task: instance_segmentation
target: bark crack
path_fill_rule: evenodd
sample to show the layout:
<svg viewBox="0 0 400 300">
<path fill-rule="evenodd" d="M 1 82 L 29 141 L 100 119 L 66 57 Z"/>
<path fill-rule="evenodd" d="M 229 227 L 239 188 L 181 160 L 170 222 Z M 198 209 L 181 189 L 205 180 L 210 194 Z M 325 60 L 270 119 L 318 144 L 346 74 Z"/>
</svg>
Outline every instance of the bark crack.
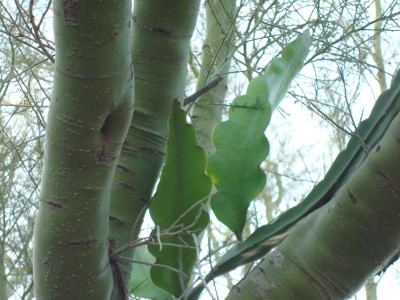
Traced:
<svg viewBox="0 0 400 300">
<path fill-rule="evenodd" d="M 48 205 L 53 208 L 60 209 L 68 209 L 68 207 L 56 202 L 52 201 L 45 200 L 41 199 L 41 203 L 42 202 Z"/>
<path fill-rule="evenodd" d="M 382 170 L 378 168 L 376 168 L 375 171 L 378 176 L 387 184 L 392 192 L 392 193 L 395 198 L 399 198 L 400 194 L 400 190 L 399 188 L 387 174 Z"/>
<path fill-rule="evenodd" d="M 303 249 L 299 248 L 301 253 L 303 253 L 303 257 L 305 261 L 319 276 L 315 276 L 305 268 L 298 263 L 297 261 L 293 261 L 294 265 L 307 277 L 308 277 L 310 282 L 316 289 L 321 295 L 323 299 L 334 299 L 329 291 L 329 287 L 335 290 L 335 293 L 339 293 L 344 296 L 349 294 L 344 291 L 341 286 L 335 283 L 335 280 L 331 279 L 329 272 L 320 266 L 316 261 L 305 255 Z"/>
<path fill-rule="evenodd" d="M 135 175 L 133 171 L 132 171 L 127 167 L 123 166 L 119 164 L 117 165 L 117 169 L 123 173 L 128 174 Z"/>
<path fill-rule="evenodd" d="M 131 191 L 135 191 L 135 188 L 132 186 L 124 182 L 116 181 L 114 184 L 116 187 L 124 190 Z"/>
<path fill-rule="evenodd" d="M 118 290 L 119 295 L 121 300 L 127 300 L 128 298 L 128 292 L 126 287 L 124 281 L 121 270 L 119 266 L 119 255 L 114 255 L 113 247 L 115 247 L 115 240 L 110 238 L 109 243 L 109 260 L 114 280 L 114 285 Z"/>
<path fill-rule="evenodd" d="M 109 220 L 114 223 L 117 224 L 123 225 L 125 222 L 120 219 L 120 218 L 109 215 Z"/>
<path fill-rule="evenodd" d="M 90 239 L 88 240 L 74 240 L 67 243 L 67 245 L 72 246 L 96 246 L 98 242 L 98 240 L 96 239 Z"/>
<path fill-rule="evenodd" d="M 176 36 L 176 33 L 172 31 L 159 26 L 154 26 L 140 22 L 138 21 L 136 17 L 133 17 L 133 19 L 134 23 L 138 24 L 140 27 L 152 32 L 160 33 L 160 34 L 168 36 Z"/>
<path fill-rule="evenodd" d="M 347 186 L 347 192 L 351 202 L 354 204 L 357 204 L 358 202 L 358 200 L 353 193 L 352 194 Z"/>
</svg>

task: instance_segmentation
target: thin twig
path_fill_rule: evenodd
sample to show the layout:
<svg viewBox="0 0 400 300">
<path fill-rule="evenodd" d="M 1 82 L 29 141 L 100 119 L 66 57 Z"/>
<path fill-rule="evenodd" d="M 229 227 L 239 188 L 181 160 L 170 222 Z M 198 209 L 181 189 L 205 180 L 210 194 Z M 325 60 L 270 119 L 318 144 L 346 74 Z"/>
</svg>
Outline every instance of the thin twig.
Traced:
<svg viewBox="0 0 400 300">
<path fill-rule="evenodd" d="M 183 103 L 184 105 L 185 106 L 190 104 L 209 91 L 218 85 L 223 79 L 223 77 L 219 77 L 221 76 L 218 77 L 206 85 L 195 92 L 195 93 L 188 97 L 184 99 Z"/>
<path fill-rule="evenodd" d="M 139 261 L 126 257 L 122 256 L 119 256 L 120 261 L 121 260 L 128 261 L 128 262 L 140 264 L 147 265 L 154 267 L 164 268 L 178 274 L 179 275 L 186 279 L 188 278 L 188 275 L 185 273 L 179 270 L 169 266 L 155 263 L 151 263 L 147 262 Z"/>
</svg>

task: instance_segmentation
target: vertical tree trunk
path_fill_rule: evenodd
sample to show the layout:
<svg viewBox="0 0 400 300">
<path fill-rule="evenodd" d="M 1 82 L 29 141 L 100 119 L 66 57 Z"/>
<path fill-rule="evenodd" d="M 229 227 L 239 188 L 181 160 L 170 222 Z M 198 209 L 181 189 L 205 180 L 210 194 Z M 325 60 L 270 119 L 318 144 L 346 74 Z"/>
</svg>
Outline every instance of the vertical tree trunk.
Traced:
<svg viewBox="0 0 400 300">
<path fill-rule="evenodd" d="M 217 76 L 224 78 L 218 85 L 209 92 L 203 95 L 198 101 L 198 105 L 195 106 L 192 113 L 192 119 L 197 128 L 198 138 L 200 144 L 205 148 L 207 152 L 214 152 L 214 147 L 211 138 L 212 132 L 215 126 L 221 121 L 224 101 L 227 88 L 227 82 L 231 59 L 230 55 L 234 46 L 235 38 L 234 32 L 236 8 L 235 1 L 229 0 L 223 0 L 219 1 L 205 1 L 206 13 L 206 25 L 207 35 L 202 48 L 202 55 L 201 68 L 197 81 L 197 85 L 196 89 L 198 90 L 204 86 Z M 215 73 L 219 67 L 219 74 Z"/>
<path fill-rule="evenodd" d="M 131 54 L 131 0 L 126 0 L 93 2 L 95 1 L 55 0 L 54 5 L 54 30 L 56 49 L 53 90 L 47 126 L 44 168 L 42 178 L 41 195 L 34 236 L 34 278 L 37 299 L 109 299 L 112 291 L 115 271 L 109 260 L 108 226 L 110 189 L 119 154 L 131 120 L 133 107 L 133 70 Z"/>
<path fill-rule="evenodd" d="M 114 241 L 114 250 L 127 244 L 138 237 L 144 215 L 150 200 L 164 160 L 167 135 L 167 125 L 171 104 L 174 98 L 183 100 L 185 87 L 190 40 L 196 23 L 200 1 L 162 0 L 136 0 L 134 4 L 133 21 L 133 41 L 132 54 L 135 72 L 135 108 L 132 122 L 119 159 L 112 189 L 110 215 L 110 239 Z M 120 262 L 119 267 L 125 282 L 130 279 L 131 265 Z M 132 248 L 121 253 L 124 257 L 132 257 L 134 249 Z"/>
<path fill-rule="evenodd" d="M 382 8 L 380 0 L 375 0 L 375 11 L 376 21 L 374 25 L 374 29 L 375 33 L 373 41 L 374 43 L 374 49 L 373 58 L 375 61 L 377 69 L 377 77 L 380 87 L 381 93 L 387 89 L 387 86 L 385 74 L 385 70 L 382 52 L 381 43 L 381 39 L 382 21 L 380 20 L 382 17 Z"/>
</svg>

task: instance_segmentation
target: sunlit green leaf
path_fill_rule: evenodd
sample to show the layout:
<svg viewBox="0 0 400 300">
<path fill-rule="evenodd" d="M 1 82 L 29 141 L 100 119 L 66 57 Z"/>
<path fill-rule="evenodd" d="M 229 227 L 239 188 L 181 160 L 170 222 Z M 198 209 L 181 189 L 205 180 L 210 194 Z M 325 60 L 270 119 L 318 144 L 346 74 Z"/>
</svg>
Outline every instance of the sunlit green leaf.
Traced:
<svg viewBox="0 0 400 300">
<path fill-rule="evenodd" d="M 246 95 L 237 97 L 233 102 L 229 112 L 229 120 L 221 123 L 214 129 L 213 140 L 216 151 L 210 155 L 208 163 L 208 172 L 218 191 L 211 199 L 211 206 L 217 218 L 233 231 L 240 241 L 242 237 L 242 231 L 246 221 L 246 213 L 251 202 L 262 189 L 265 184 L 265 174 L 259 167 L 268 154 L 269 148 L 268 142 L 264 135 L 265 130 L 270 120 L 271 114 L 285 95 L 292 81 L 301 69 L 308 52 L 310 41 L 309 34 L 307 30 L 293 42 L 287 45 L 283 51 L 281 58 L 274 58 L 271 62 L 263 75 L 257 77 L 250 82 Z"/>
<path fill-rule="evenodd" d="M 267 155 L 269 150 L 269 143 L 264 135 L 264 131 L 270 119 L 271 113 L 270 107 L 267 102 L 263 107 L 258 103 L 258 98 L 250 96 L 242 96 L 236 98 L 230 111 L 229 116 L 229 121 L 222 123 L 215 128 L 213 136 L 214 145 L 217 151 L 210 155 L 208 163 L 208 172 L 219 192 L 212 196 L 211 206 L 217 218 L 232 230 L 240 240 L 241 234 L 246 221 L 246 212 L 251 200 L 260 192 L 265 184 L 265 173 L 260 169 L 260 165 Z"/>
<path fill-rule="evenodd" d="M 291 83 L 302 68 L 309 51 L 310 41 L 309 30 L 300 35 L 297 39 L 290 43 L 283 49 L 281 58 L 273 58 L 266 69 L 264 74 L 253 79 L 249 84 L 246 95 L 259 96 L 262 103 L 268 101 L 272 107 L 272 111 L 274 111 L 286 94 Z"/>
</svg>

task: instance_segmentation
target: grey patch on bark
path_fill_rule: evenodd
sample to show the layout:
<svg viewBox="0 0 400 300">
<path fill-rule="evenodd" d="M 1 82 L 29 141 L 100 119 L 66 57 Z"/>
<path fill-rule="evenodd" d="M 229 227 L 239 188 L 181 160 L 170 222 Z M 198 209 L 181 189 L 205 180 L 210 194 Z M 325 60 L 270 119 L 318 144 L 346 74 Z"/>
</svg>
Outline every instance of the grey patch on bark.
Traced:
<svg viewBox="0 0 400 300">
<path fill-rule="evenodd" d="M 63 0 L 62 3 L 64 17 L 64 21 L 67 26 L 75 26 L 77 25 L 76 21 L 76 17 L 78 2 L 78 0 Z"/>
<path fill-rule="evenodd" d="M 256 268 L 252 273 L 250 279 L 252 283 L 252 292 L 256 297 L 260 297 L 263 299 L 268 300 L 267 295 L 268 290 L 275 289 L 276 287 L 275 283 L 271 280 L 262 268 Z"/>
<path fill-rule="evenodd" d="M 285 257 L 283 253 L 279 250 L 278 249 L 274 249 L 271 253 L 270 255 L 269 262 L 272 265 L 277 269 L 280 269 L 282 266 L 285 259 Z"/>
</svg>

